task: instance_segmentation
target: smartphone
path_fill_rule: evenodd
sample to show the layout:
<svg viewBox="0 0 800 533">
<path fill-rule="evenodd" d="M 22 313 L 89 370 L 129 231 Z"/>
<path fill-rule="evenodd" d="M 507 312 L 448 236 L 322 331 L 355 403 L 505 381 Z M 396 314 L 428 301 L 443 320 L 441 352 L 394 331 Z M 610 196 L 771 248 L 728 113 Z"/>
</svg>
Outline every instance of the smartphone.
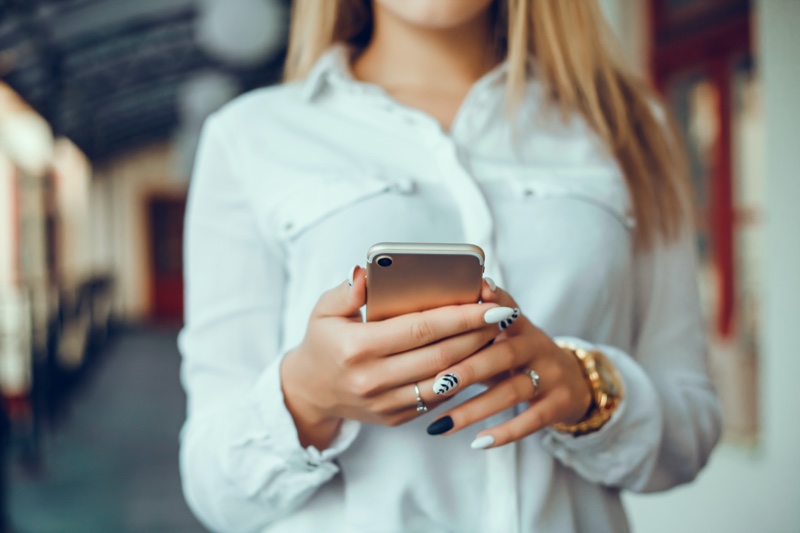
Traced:
<svg viewBox="0 0 800 533">
<path fill-rule="evenodd" d="M 367 294 L 366 321 L 377 321 L 408 313 L 417 312 L 449 305 L 477 303 L 480 297 L 484 269 L 485 255 L 480 247 L 470 244 L 401 243 L 379 243 L 372 246 L 367 253 Z"/>
</svg>

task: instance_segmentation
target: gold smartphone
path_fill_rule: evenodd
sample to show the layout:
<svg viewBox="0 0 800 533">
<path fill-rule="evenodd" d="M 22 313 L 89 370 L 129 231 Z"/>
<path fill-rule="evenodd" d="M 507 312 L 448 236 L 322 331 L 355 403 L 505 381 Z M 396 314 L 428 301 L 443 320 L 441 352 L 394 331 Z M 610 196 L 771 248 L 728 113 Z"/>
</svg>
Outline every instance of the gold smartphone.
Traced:
<svg viewBox="0 0 800 533">
<path fill-rule="evenodd" d="M 448 305 L 475 303 L 479 301 L 483 276 L 485 256 L 483 251 L 479 246 L 468 244 L 405 243 L 377 243 L 370 248 L 367 255 L 367 300 L 366 313 L 367 321 L 376 321 L 404 314 L 422 311 Z"/>
</svg>

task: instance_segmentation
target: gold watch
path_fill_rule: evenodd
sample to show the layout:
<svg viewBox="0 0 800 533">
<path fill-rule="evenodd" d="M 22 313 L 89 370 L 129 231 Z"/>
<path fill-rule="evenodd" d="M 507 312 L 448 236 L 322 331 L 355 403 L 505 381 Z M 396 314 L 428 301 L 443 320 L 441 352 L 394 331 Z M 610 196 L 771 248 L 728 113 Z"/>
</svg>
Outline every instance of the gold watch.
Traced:
<svg viewBox="0 0 800 533">
<path fill-rule="evenodd" d="M 597 431 L 605 425 L 610 419 L 623 397 L 623 388 L 621 378 L 616 368 L 604 354 L 597 350 L 587 350 L 567 341 L 558 340 L 554 342 L 562 349 L 573 354 L 580 362 L 584 372 L 584 376 L 591 390 L 592 403 L 584 419 L 573 425 L 558 423 L 551 425 L 555 430 L 578 436 L 585 435 Z"/>
</svg>

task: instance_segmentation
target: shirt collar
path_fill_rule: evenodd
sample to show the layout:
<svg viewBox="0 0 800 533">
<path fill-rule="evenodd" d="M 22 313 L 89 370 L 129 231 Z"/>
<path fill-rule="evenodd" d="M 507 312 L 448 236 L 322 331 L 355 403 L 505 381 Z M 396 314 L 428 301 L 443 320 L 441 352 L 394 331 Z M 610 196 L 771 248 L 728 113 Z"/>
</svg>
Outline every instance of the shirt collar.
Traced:
<svg viewBox="0 0 800 533">
<path fill-rule="evenodd" d="M 353 81 L 349 63 L 351 51 L 347 46 L 341 43 L 337 43 L 333 45 L 320 57 L 312 68 L 304 81 L 304 85 L 302 91 L 303 98 L 308 101 L 312 100 L 330 80 L 331 77 L 337 77 Z"/>
<path fill-rule="evenodd" d="M 346 44 L 336 43 L 331 46 L 318 60 L 312 68 L 303 83 L 302 94 L 305 101 L 312 101 L 326 85 L 342 85 L 354 87 L 360 83 L 353 77 L 350 65 L 352 50 Z M 508 61 L 503 61 L 477 81 L 476 84 L 485 87 L 504 84 L 508 70 Z"/>
</svg>

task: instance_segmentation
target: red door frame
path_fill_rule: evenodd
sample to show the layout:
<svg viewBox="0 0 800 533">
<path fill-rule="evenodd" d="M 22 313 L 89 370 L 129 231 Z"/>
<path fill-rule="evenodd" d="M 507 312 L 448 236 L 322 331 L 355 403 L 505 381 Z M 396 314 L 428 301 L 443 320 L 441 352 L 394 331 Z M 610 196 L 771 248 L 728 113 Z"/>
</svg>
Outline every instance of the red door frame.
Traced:
<svg viewBox="0 0 800 533">
<path fill-rule="evenodd" d="M 749 0 L 704 0 L 670 12 L 666 0 L 651 0 L 650 18 L 652 42 L 650 63 L 655 84 L 663 94 L 671 77 L 701 66 L 709 74 L 718 91 L 719 138 L 715 148 L 710 181 L 708 222 L 710 235 L 712 260 L 719 274 L 718 279 L 719 308 L 717 314 L 716 330 L 723 338 L 732 334 L 735 308 L 735 255 L 734 228 L 736 220 L 733 191 L 732 140 L 732 114 L 733 104 L 731 66 L 734 58 L 751 52 L 751 8 Z"/>
<path fill-rule="evenodd" d="M 149 297 L 149 314 L 152 319 L 170 322 L 177 322 L 182 320 L 183 308 L 183 281 L 182 272 L 167 277 L 159 276 L 155 254 L 156 250 L 155 231 L 152 208 L 157 203 L 167 203 L 179 205 L 185 210 L 186 192 L 156 192 L 145 196 L 145 209 L 148 232 L 148 252 L 149 259 L 148 263 L 149 269 L 148 275 L 150 292 Z M 167 303 L 159 307 L 159 301 Z M 182 249 L 177 252 L 182 254 Z"/>
</svg>

